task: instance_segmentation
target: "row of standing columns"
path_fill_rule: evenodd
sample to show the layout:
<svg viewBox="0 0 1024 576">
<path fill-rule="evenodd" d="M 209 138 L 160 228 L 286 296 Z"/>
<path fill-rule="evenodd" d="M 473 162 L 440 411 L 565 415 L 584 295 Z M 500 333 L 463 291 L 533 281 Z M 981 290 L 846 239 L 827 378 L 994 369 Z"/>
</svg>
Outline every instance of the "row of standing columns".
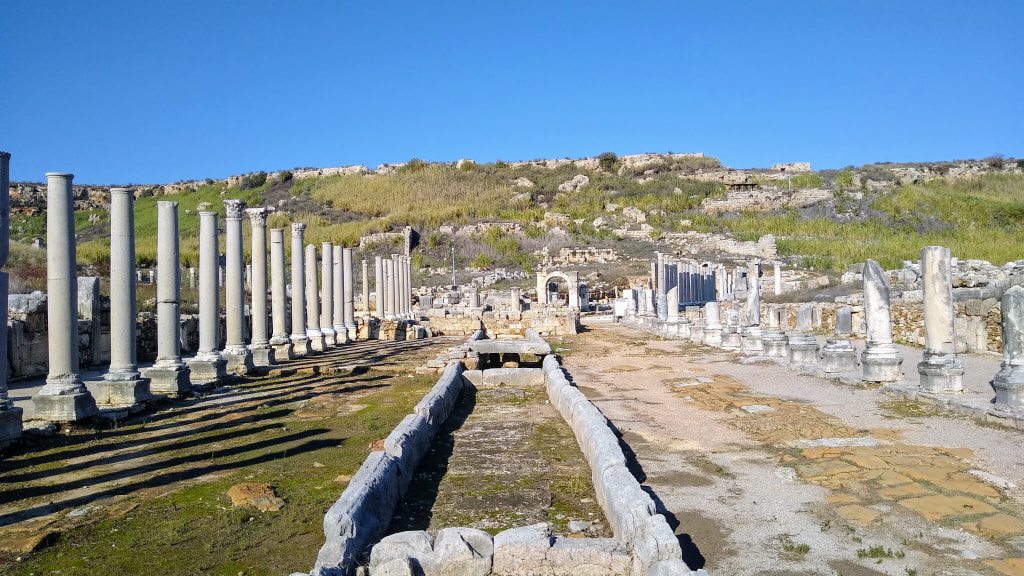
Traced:
<svg viewBox="0 0 1024 576">
<path fill-rule="evenodd" d="M 77 282 L 71 173 L 48 173 L 47 260 L 49 370 L 44 387 L 32 398 L 36 418 L 57 421 L 76 421 L 95 415 L 101 407 L 130 407 L 142 404 L 154 394 L 183 394 L 194 386 L 210 385 L 231 373 L 248 373 L 255 366 L 265 366 L 321 351 L 356 339 L 358 327 L 354 309 L 353 250 L 327 242 L 321 245 L 321 284 L 318 280 L 316 245 L 304 246 L 305 224 L 292 224 L 291 334 L 287 327 L 288 305 L 283 228 L 269 230 L 269 311 L 268 307 L 267 208 L 248 208 L 239 200 L 225 200 L 225 263 L 224 272 L 226 345 L 219 351 L 220 311 L 220 285 L 218 213 L 200 211 L 199 300 L 199 346 L 195 356 L 184 361 L 181 355 L 180 308 L 181 275 L 177 201 L 158 201 L 157 309 L 158 325 L 157 362 L 140 371 L 136 354 L 136 285 L 133 189 L 111 188 L 111 364 L 93 397 L 79 375 L 77 316 Z M 397 256 L 377 263 L 378 315 L 382 295 L 390 306 L 384 311 L 394 318 L 411 317 L 410 258 Z M 0 268 L 6 263 L 9 234 L 9 154 L 0 151 Z M 9 399 L 5 375 L 0 375 L 0 444 L 20 435 L 22 410 Z M 252 232 L 251 295 L 251 340 L 245 344 L 245 278 L 242 226 L 243 213 L 249 216 Z M 0 272 L 0 304 L 7 309 L 7 274 Z M 367 265 L 363 260 L 363 290 L 367 313 L 369 309 Z"/>
</svg>

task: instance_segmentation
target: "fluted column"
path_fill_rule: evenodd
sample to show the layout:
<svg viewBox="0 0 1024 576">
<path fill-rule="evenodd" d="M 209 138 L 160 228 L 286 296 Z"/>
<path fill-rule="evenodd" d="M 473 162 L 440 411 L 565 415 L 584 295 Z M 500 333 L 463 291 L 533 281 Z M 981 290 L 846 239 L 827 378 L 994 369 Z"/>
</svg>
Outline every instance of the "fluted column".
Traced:
<svg viewBox="0 0 1024 576">
<path fill-rule="evenodd" d="M 333 327 L 336 333 L 336 338 L 339 343 L 346 343 L 350 340 L 348 332 L 345 326 L 344 311 L 344 275 L 343 260 L 344 248 L 339 245 L 334 247 L 333 262 L 333 271 L 334 275 L 333 288 Z"/>
<path fill-rule="evenodd" d="M 355 322 L 354 303 L 353 253 L 351 248 L 343 248 L 343 277 L 344 317 L 345 327 L 351 339 L 355 339 L 357 326 Z"/>
<path fill-rule="evenodd" d="M 317 249 L 314 244 L 310 244 L 305 247 L 306 324 L 306 334 L 309 339 L 311 349 L 316 352 L 323 352 L 325 348 L 323 334 L 320 328 L 318 272 L 317 265 Z"/>
<path fill-rule="evenodd" d="M 269 212 L 268 208 L 253 208 L 246 210 L 250 220 L 252 250 L 251 257 L 251 270 L 250 291 L 252 300 L 251 311 L 252 332 L 249 348 L 254 366 L 268 366 L 276 364 L 276 358 L 268 338 L 267 273 L 267 252 L 266 223 Z"/>
<path fill-rule="evenodd" d="M 274 350 L 275 361 L 282 361 L 292 359 L 292 353 L 291 342 L 288 337 L 287 289 L 285 263 L 284 230 L 280 228 L 270 229 L 270 258 L 271 274 L 272 332 L 269 343 Z"/>
<path fill-rule="evenodd" d="M 336 345 L 336 333 L 333 327 L 334 305 L 334 265 L 333 261 L 334 247 L 332 242 L 322 242 L 322 270 L 321 274 L 322 294 L 322 302 L 320 320 L 320 329 L 323 335 L 325 346 L 329 347 Z"/>
<path fill-rule="evenodd" d="M 290 338 L 294 357 L 300 358 L 310 353 L 310 343 L 306 333 L 306 308 L 304 250 L 304 232 L 307 224 L 301 223 L 293 223 L 291 238 L 291 266 L 292 312 L 292 331 Z"/>
<path fill-rule="evenodd" d="M 190 369 L 182 362 L 180 336 L 180 300 L 181 278 L 178 217 L 178 202 L 160 200 L 157 204 L 158 214 L 158 254 L 157 259 L 158 273 L 157 296 L 158 352 L 155 364 L 142 372 L 150 381 L 150 391 L 181 396 L 191 390 Z"/>
<path fill-rule="evenodd" d="M 385 300 L 384 285 L 384 278 L 383 259 L 379 256 L 375 256 L 375 297 L 376 315 L 380 318 L 384 317 Z"/>
<path fill-rule="evenodd" d="M 47 199 L 47 265 L 49 372 L 44 386 L 33 399 L 36 418 L 63 422 L 80 420 L 98 412 L 94 399 L 85 387 L 79 375 L 79 349 L 77 323 L 77 283 L 73 209 L 72 174 L 58 173 L 47 173 L 48 186 Z"/>
<path fill-rule="evenodd" d="M 245 297 L 242 216 L 245 204 L 242 200 L 228 199 L 223 202 L 226 211 L 225 226 L 225 298 L 227 338 L 223 355 L 227 363 L 226 368 L 228 372 L 242 375 L 250 373 L 253 367 L 251 351 L 246 347 L 244 333 L 244 295 Z"/>
<path fill-rule="evenodd" d="M 7 384 L 7 375 L 5 370 L 0 369 L 0 447 L 4 446 L 22 435 L 23 408 L 15 407 L 9 396 Z M 5 268 L 9 253 L 9 231 L 10 227 L 9 198 L 9 165 L 11 154 L 0 150 L 0 268 Z M 9 277 L 8 272 L 0 272 L 0 316 L 6 320 L 8 313 Z M 0 350 L 7 351 L 7 331 L 6 324 L 0 331 Z"/>
<path fill-rule="evenodd" d="M 111 361 L 109 369 L 98 388 L 97 404 L 106 407 L 131 407 L 151 399 L 148 379 L 142 377 L 137 365 L 136 348 L 136 317 L 137 313 L 134 223 L 134 191 L 127 188 L 110 188 L 110 223 L 111 237 L 110 260 L 110 317 Z"/>
</svg>

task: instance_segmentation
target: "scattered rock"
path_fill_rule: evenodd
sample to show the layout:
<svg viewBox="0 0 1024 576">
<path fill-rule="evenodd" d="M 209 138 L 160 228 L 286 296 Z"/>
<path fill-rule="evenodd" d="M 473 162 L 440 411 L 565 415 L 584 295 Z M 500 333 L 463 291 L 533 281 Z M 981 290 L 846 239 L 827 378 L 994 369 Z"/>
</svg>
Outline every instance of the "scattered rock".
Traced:
<svg viewBox="0 0 1024 576">
<path fill-rule="evenodd" d="M 255 483 L 243 483 L 232 486 L 226 494 L 231 498 L 233 507 L 255 508 L 263 512 L 272 511 L 279 511 L 284 504 L 284 500 L 277 496 L 274 490 L 269 484 Z"/>
<path fill-rule="evenodd" d="M 568 530 L 572 533 L 579 533 L 587 531 L 591 526 L 591 522 L 571 520 L 568 524 Z"/>
<path fill-rule="evenodd" d="M 558 190 L 562 192 L 574 192 L 589 184 L 590 180 L 588 176 L 580 174 L 578 174 L 571 179 L 559 185 Z"/>
</svg>

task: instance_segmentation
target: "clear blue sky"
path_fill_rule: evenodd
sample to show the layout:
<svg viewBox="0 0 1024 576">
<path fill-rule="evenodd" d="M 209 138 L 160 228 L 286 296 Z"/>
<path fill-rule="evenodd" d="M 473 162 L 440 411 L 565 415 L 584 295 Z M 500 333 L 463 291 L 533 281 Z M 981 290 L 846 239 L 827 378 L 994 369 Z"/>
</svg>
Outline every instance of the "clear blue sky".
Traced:
<svg viewBox="0 0 1024 576">
<path fill-rule="evenodd" d="M 0 148 L 13 153 L 11 179 L 41 181 L 47 171 L 74 172 L 78 183 L 159 183 L 305 166 L 375 165 L 417 157 L 436 162 L 468 157 L 482 162 L 649 152 L 705 152 L 734 167 L 765 167 L 776 162 L 809 161 L 817 169 L 880 161 L 919 161 L 1024 154 L 1024 2 L 900 1 L 854 2 L 813 1 L 797 2 L 380 2 L 248 1 L 105 2 L 0 0 Z"/>
</svg>

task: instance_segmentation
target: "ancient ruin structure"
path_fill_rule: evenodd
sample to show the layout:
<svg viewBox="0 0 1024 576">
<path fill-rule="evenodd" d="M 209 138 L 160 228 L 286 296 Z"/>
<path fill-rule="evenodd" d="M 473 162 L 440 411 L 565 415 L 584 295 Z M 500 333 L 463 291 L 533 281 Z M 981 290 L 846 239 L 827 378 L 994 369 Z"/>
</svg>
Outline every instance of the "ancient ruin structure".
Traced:
<svg viewBox="0 0 1024 576">
<path fill-rule="evenodd" d="M 235 199 L 228 199 L 223 202 L 226 211 L 225 224 L 225 306 L 226 344 L 222 355 L 226 361 L 226 372 L 242 375 L 250 373 L 253 368 L 252 354 L 245 344 L 245 328 L 244 304 L 245 299 L 242 218 L 245 202 Z"/>
<path fill-rule="evenodd" d="M 361 263 L 362 296 L 363 311 L 368 315 L 370 311 L 369 304 L 369 290 L 368 267 L 368 261 L 362 258 Z"/>
<path fill-rule="evenodd" d="M 0 370 L 0 448 L 21 436 L 23 428 L 23 409 L 14 406 L 9 396 L 7 384 L 7 370 Z M 0 150 L 0 268 L 5 268 L 9 253 L 10 211 L 9 190 L 9 170 L 11 154 Z M 9 273 L 0 271 L 0 311 L 6 320 L 8 316 Z M 6 351 L 8 346 L 7 337 L 8 329 L 3 329 L 0 333 L 0 350 Z"/>
<path fill-rule="evenodd" d="M 747 277 L 746 304 L 744 310 L 743 322 L 741 335 L 742 339 L 741 352 L 746 355 L 757 356 L 764 354 L 760 313 L 760 291 L 759 278 L 760 264 L 756 261 L 751 261 L 747 270 Z"/>
<path fill-rule="evenodd" d="M 992 380 L 991 385 L 995 391 L 994 408 L 996 412 L 1006 412 L 1018 415 L 1024 415 L 1024 289 L 1020 286 L 1013 286 L 1006 291 L 1001 299 L 1003 357 L 999 371 Z"/>
<path fill-rule="evenodd" d="M 317 259 L 317 249 L 314 244 L 310 244 L 305 247 L 305 283 L 306 305 L 306 335 L 309 340 L 311 350 L 315 352 L 324 352 L 326 348 L 325 340 L 320 325 L 319 302 L 320 298 L 318 282 Z"/>
<path fill-rule="evenodd" d="M 344 289 L 344 248 L 339 245 L 333 247 L 333 300 L 334 298 L 332 325 L 337 343 L 342 344 L 350 341 L 349 334 L 345 326 Z"/>
<path fill-rule="evenodd" d="M 226 377 L 225 361 L 218 351 L 220 315 L 218 281 L 219 259 L 217 213 L 210 211 L 201 211 L 200 216 L 199 293 L 200 339 L 197 355 L 186 361 L 191 371 L 191 381 L 193 385 L 212 385 Z"/>
<path fill-rule="evenodd" d="M 65 173 L 47 173 L 47 228 L 48 236 L 47 259 L 47 285 L 48 307 L 47 311 L 49 372 L 44 387 L 32 398 L 36 418 L 61 422 L 78 421 L 96 414 L 98 410 L 96 403 L 79 376 L 79 349 L 77 324 L 78 312 L 77 282 L 72 190 L 73 175 Z"/>
<path fill-rule="evenodd" d="M 158 253 L 157 258 L 158 274 L 157 297 L 158 337 L 158 352 L 155 364 L 143 371 L 144 376 L 150 379 L 150 392 L 174 395 L 184 395 L 191 389 L 190 370 L 181 358 L 180 293 L 181 277 L 178 214 L 178 202 L 160 200 L 157 204 L 158 214 Z"/>
<path fill-rule="evenodd" d="M 136 269 L 134 226 L 134 190 L 126 188 L 110 188 L 110 224 L 111 236 L 110 259 L 110 284 L 111 360 L 109 369 L 99 386 L 97 403 L 105 407 L 133 407 L 151 399 L 149 380 L 142 377 L 137 365 L 136 348 L 136 317 L 137 313 L 135 273 Z"/>
<path fill-rule="evenodd" d="M 378 317 L 383 317 L 385 308 L 384 278 L 384 265 L 381 256 L 376 256 L 374 265 L 375 275 L 375 281 L 374 285 L 375 295 L 375 310 Z"/>
<path fill-rule="evenodd" d="M 933 393 L 957 393 L 963 391 L 963 380 L 964 370 L 956 353 L 954 338 L 951 260 L 950 250 L 939 246 L 927 246 L 922 249 L 921 258 L 921 267 L 924 284 L 923 311 L 925 334 L 925 348 L 922 360 L 918 365 L 921 390 Z"/>
<path fill-rule="evenodd" d="M 336 298 L 336 288 L 334 280 L 334 246 L 332 242 L 323 242 L 321 247 L 322 253 L 322 269 L 321 273 L 322 295 L 322 303 L 319 323 L 325 347 L 333 347 L 337 344 L 334 326 L 334 310 Z"/>
<path fill-rule="evenodd" d="M 894 382 L 899 380 L 902 359 L 893 342 L 892 326 L 890 306 L 890 290 L 887 276 L 879 264 L 869 258 L 864 265 L 864 306 L 866 329 L 866 342 L 861 357 L 864 380 L 870 382 Z"/>
<path fill-rule="evenodd" d="M 288 302 L 285 265 L 284 230 L 279 228 L 272 228 L 270 232 L 271 297 L 272 305 L 272 332 L 269 342 L 274 351 L 273 353 L 275 361 L 282 361 L 294 359 L 291 342 L 288 336 Z"/>
<path fill-rule="evenodd" d="M 809 365 L 818 363 L 820 359 L 819 354 L 819 346 L 813 334 L 812 315 L 813 303 L 804 303 L 799 306 L 797 313 L 796 332 L 789 335 L 790 362 L 796 365 Z"/>
<path fill-rule="evenodd" d="M 768 311 L 768 324 L 767 329 L 763 331 L 762 340 L 765 356 L 772 358 L 780 359 L 788 362 L 790 357 L 789 344 L 789 339 L 785 331 L 784 327 L 786 312 L 785 307 L 771 305 Z"/>
<path fill-rule="evenodd" d="M 343 248 L 342 253 L 343 295 L 343 320 L 348 340 L 354 340 L 357 336 L 357 325 L 355 321 L 353 281 L 353 254 L 351 248 Z"/>
<path fill-rule="evenodd" d="M 395 263 L 393 259 L 385 259 L 384 263 L 385 271 L 385 291 L 386 295 L 385 306 L 385 318 L 393 321 L 396 317 L 396 276 Z"/>
<path fill-rule="evenodd" d="M 268 208 L 252 208 L 245 211 L 250 217 L 252 250 L 251 279 L 250 290 L 252 299 L 251 312 L 251 342 L 249 348 L 253 365 L 263 367 L 275 364 L 276 359 L 268 337 L 267 280 L 267 250 L 266 223 L 269 212 Z"/>
<path fill-rule="evenodd" d="M 704 307 L 704 320 L 703 341 L 707 346 L 720 347 L 722 344 L 722 336 L 723 326 L 721 322 L 721 314 L 719 301 L 712 301 L 706 303 Z"/>
<path fill-rule="evenodd" d="M 291 279 L 292 301 L 292 329 L 290 337 L 293 356 L 297 358 L 303 357 L 311 352 L 310 342 L 306 332 L 306 306 L 304 258 L 304 232 L 307 226 L 302 223 L 293 223 L 291 239 Z"/>
</svg>

